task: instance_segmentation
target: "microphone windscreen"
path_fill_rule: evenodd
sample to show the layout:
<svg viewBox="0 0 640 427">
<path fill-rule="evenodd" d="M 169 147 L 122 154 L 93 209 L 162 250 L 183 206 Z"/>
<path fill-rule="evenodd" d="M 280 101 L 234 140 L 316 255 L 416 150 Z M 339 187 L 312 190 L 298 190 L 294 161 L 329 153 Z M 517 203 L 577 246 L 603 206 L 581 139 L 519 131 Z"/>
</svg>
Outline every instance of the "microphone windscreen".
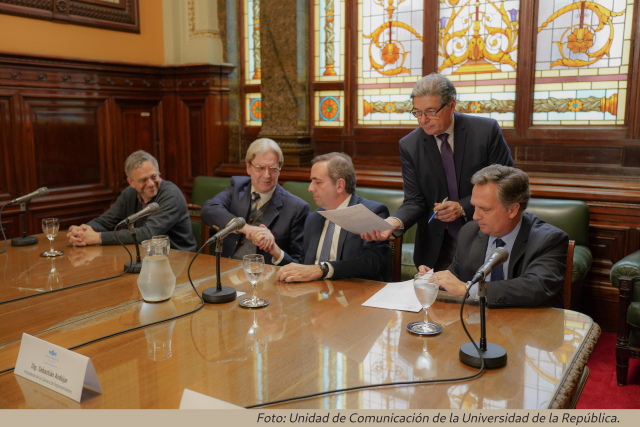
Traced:
<svg viewBox="0 0 640 427">
<path fill-rule="evenodd" d="M 501 262 L 502 263 L 506 262 L 509 256 L 509 252 L 504 248 L 502 247 L 498 247 L 500 248 L 496 248 L 493 252 L 493 254 L 496 254 L 500 256 Z"/>
<path fill-rule="evenodd" d="M 44 196 L 50 193 L 47 187 L 42 187 L 37 190 L 37 192 L 39 197 Z"/>
<path fill-rule="evenodd" d="M 155 202 L 151 203 L 146 207 L 149 209 L 150 214 L 157 212 L 159 209 L 159 204 Z"/>
</svg>

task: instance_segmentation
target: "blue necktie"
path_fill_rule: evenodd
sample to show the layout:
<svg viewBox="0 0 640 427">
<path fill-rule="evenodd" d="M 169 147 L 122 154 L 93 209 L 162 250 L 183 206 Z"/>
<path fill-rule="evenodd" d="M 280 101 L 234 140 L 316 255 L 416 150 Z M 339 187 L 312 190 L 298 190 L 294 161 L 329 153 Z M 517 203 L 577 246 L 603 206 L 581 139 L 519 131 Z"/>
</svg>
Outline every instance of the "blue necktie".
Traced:
<svg viewBox="0 0 640 427">
<path fill-rule="evenodd" d="M 260 194 L 256 192 L 252 192 L 251 202 L 250 209 L 250 215 L 257 211 L 257 200 L 260 199 Z"/>
<path fill-rule="evenodd" d="M 504 273 L 503 264 L 500 264 L 493 269 L 491 273 L 491 281 L 495 281 L 504 280 Z M 499 238 L 495 239 L 496 248 L 500 247 L 504 247 L 506 245 L 504 241 Z"/>
<path fill-rule="evenodd" d="M 448 139 L 449 133 L 443 133 L 437 136 L 442 142 L 440 149 L 441 153 L 441 158 L 445 173 L 449 195 L 449 200 L 459 202 L 455 165 L 452 151 Z M 457 240 L 458 233 L 463 224 L 462 218 L 459 218 L 454 221 L 446 224 L 450 236 Z"/>
<path fill-rule="evenodd" d="M 326 233 L 323 241 L 323 245 L 321 251 L 320 256 L 318 261 L 321 262 L 325 261 L 329 261 L 329 257 L 332 244 L 332 241 L 335 229 L 335 224 L 329 220 L 329 222 Z"/>
</svg>

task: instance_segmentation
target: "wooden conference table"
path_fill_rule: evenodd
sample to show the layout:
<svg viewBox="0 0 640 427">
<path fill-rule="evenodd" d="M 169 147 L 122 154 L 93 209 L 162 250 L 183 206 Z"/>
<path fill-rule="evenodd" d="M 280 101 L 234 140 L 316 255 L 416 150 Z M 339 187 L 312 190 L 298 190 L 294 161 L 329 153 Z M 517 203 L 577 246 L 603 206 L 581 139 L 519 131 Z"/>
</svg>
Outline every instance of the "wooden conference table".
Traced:
<svg viewBox="0 0 640 427">
<path fill-rule="evenodd" d="M 458 361 L 459 346 L 467 341 L 460 323 L 458 302 L 437 301 L 429 311 L 431 320 L 444 325 L 440 336 L 424 338 L 407 333 L 406 324 L 422 319 L 422 314 L 362 307 L 362 303 L 383 287 L 383 283 L 361 280 L 328 280 L 290 285 L 275 281 L 276 267 L 267 266 L 258 286 L 258 295 L 270 299 L 270 306 L 253 311 L 239 307 L 237 301 L 219 305 L 207 305 L 196 313 L 96 342 L 74 350 L 91 358 L 103 389 L 102 395 L 85 388 L 81 404 L 9 372 L 0 375 L 0 408 L 177 408 L 185 387 L 243 407 L 316 392 L 377 383 L 461 377 L 477 372 Z M 177 279 L 176 289 L 170 301 L 153 304 L 142 301 L 135 274 L 54 292 L 46 292 L 121 273 L 128 256 L 122 247 L 70 248 L 60 236 L 54 246 L 66 254 L 54 260 L 38 257 L 50 244 L 41 234 L 39 246 L 20 248 L 9 247 L 0 260 L 0 371 L 15 366 L 23 331 L 53 343 L 67 347 L 194 310 L 200 304 L 187 279 L 187 266 L 195 254 L 172 250 L 169 258 Z M 375 389 L 327 396 L 279 405 L 270 408 L 326 409 L 547 408 L 568 407 L 601 329 L 588 316 L 575 312 L 548 308 L 487 310 L 487 340 L 505 347 L 509 356 L 506 368 L 485 372 L 480 378 L 464 382 Z M 199 291 L 215 285 L 215 257 L 199 255 L 190 273 Z M 238 260 L 222 259 L 222 282 L 250 295 L 251 289 Z M 473 337 L 479 337 L 479 307 L 466 306 L 463 316 Z M 257 333 L 248 333 L 255 321 L 259 327 Z"/>
</svg>

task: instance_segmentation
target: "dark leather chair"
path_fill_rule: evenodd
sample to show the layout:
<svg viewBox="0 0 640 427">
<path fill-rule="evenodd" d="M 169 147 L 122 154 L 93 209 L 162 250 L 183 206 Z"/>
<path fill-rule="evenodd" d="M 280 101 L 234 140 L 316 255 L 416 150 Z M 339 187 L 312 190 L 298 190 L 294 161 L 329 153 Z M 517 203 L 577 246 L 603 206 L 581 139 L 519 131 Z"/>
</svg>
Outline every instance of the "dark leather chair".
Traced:
<svg viewBox="0 0 640 427">
<path fill-rule="evenodd" d="M 192 231 L 196 241 L 198 249 L 210 238 L 210 228 L 205 225 L 202 220 L 200 214 L 201 205 L 207 200 L 211 199 L 217 194 L 230 186 L 230 178 L 201 176 L 197 176 L 194 180 L 191 199 L 192 203 L 188 205 L 192 227 Z M 207 248 L 204 253 L 210 253 Z"/>
<path fill-rule="evenodd" d="M 610 277 L 612 285 L 619 289 L 619 305 L 617 329 L 616 356 L 616 364 L 617 384 L 623 386 L 627 384 L 629 358 L 640 358 L 640 251 L 636 251 L 614 264 L 611 270 Z"/>
</svg>

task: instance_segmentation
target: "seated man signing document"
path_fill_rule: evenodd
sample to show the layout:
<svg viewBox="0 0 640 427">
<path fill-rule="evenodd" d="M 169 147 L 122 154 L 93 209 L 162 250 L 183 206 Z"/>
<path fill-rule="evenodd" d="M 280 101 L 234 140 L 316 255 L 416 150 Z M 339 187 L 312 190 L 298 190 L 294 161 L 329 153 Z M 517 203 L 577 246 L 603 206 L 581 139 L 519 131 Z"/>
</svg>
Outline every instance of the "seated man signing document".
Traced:
<svg viewBox="0 0 640 427">
<path fill-rule="evenodd" d="M 187 251 L 196 251 L 196 243 L 192 231 L 186 201 L 180 189 L 172 183 L 161 179 L 157 161 L 152 155 L 141 150 L 133 153 L 128 157 L 125 163 L 125 172 L 130 186 L 123 191 L 113 205 L 102 215 L 86 224 L 78 226 L 71 226 L 67 235 L 70 243 L 75 246 L 82 246 L 98 244 L 111 245 L 119 243 L 113 230 L 118 223 L 154 202 L 159 204 L 158 212 L 135 221 L 134 225 L 138 242 L 149 239 L 155 235 L 167 235 L 170 239 L 171 248 Z M 127 228 L 117 231 L 120 240 L 125 244 L 133 244 L 133 239 Z"/>
<path fill-rule="evenodd" d="M 351 277 L 375 280 L 383 280 L 387 253 L 389 246 L 388 241 L 365 242 L 359 235 L 349 232 L 322 216 L 318 211 L 339 209 L 361 204 L 383 219 L 387 218 L 389 214 L 388 208 L 383 204 L 361 198 L 355 193 L 356 175 L 351 159 L 347 154 L 335 152 L 315 157 L 312 161 L 311 179 L 309 190 L 320 208 L 307 216 L 304 228 L 303 252 L 300 261 L 303 265 L 295 263 L 291 256 L 275 244 L 270 251 L 276 265 L 285 265 L 278 272 L 277 279 L 284 282 L 304 282 L 324 278 L 338 279 Z"/>
<path fill-rule="evenodd" d="M 541 220 L 532 214 L 525 212 L 530 196 L 528 175 L 520 170 L 509 166 L 491 165 L 475 173 L 472 178 L 473 188 L 471 202 L 475 207 L 473 219 L 460 230 L 456 252 L 449 270 L 437 272 L 440 286 L 453 295 L 460 296 L 465 294 L 466 284 L 486 261 L 497 247 L 504 247 L 510 254 L 505 263 L 494 268 L 487 278 L 487 303 L 491 307 L 546 306 L 564 308 L 563 287 L 569 238 L 565 232 Z M 477 284 L 470 289 L 470 296 L 477 294 Z M 421 272 L 430 271 L 429 267 L 422 265 L 418 267 Z"/>
</svg>

